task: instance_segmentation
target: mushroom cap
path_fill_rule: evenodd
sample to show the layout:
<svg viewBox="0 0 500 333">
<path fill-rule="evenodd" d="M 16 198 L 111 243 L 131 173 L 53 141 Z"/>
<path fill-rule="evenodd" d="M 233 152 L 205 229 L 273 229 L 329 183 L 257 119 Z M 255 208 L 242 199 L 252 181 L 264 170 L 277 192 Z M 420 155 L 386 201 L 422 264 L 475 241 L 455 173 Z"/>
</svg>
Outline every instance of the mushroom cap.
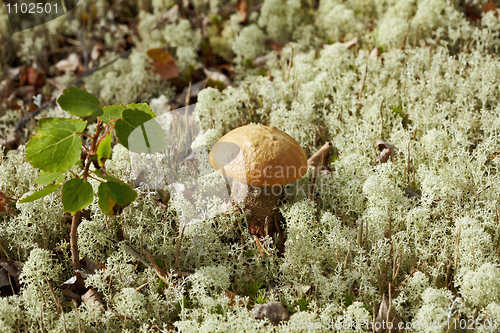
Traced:
<svg viewBox="0 0 500 333">
<path fill-rule="evenodd" d="M 242 183 L 260 187 L 265 187 L 288 184 L 301 178 L 307 171 L 307 159 L 304 149 L 288 134 L 276 128 L 262 125 L 247 125 L 235 129 L 223 136 L 213 147 L 210 153 L 210 165 L 219 172 Z"/>
</svg>

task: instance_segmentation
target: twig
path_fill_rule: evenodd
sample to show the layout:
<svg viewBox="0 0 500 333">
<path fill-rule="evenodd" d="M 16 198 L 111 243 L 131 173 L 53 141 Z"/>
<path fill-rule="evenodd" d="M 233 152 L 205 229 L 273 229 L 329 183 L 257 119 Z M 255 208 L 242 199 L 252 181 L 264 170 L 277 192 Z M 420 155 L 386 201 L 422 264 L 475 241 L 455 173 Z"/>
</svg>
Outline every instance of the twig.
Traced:
<svg viewBox="0 0 500 333">
<path fill-rule="evenodd" d="M 84 42 L 83 37 L 80 30 L 78 28 L 74 23 L 73 20 L 72 11 L 68 11 L 68 19 L 72 27 L 77 35 L 80 42 L 82 46 L 82 49 L 84 61 L 84 67 L 86 71 L 88 68 L 89 62 L 88 51 Z"/>
<path fill-rule="evenodd" d="M 176 248 L 175 261 L 178 267 L 179 271 L 179 275 L 182 276 L 182 271 L 180 266 L 179 257 L 181 245 L 184 233 L 185 226 L 183 226 L 181 230 L 181 235 L 180 233 L 179 241 Z"/>
<path fill-rule="evenodd" d="M 104 68 L 112 64 L 118 60 L 123 58 L 127 58 L 131 54 L 132 50 L 127 50 L 129 51 L 122 52 L 119 56 L 112 60 L 101 66 L 97 65 L 87 70 L 75 81 L 66 86 L 63 90 L 67 89 L 68 87 L 75 86 L 82 82 L 84 78 L 91 75 L 95 72 Z M 52 105 L 57 100 L 57 96 L 45 104 L 33 112 L 32 112 L 20 121 L 17 124 L 13 132 L 18 132 L 24 125 L 32 119 L 38 114 Z"/>
<path fill-rule="evenodd" d="M 385 95 L 382 99 L 379 110 L 380 114 L 380 137 L 383 137 L 383 114 L 382 110 L 384 101 L 385 99 Z"/>
<path fill-rule="evenodd" d="M 149 261 L 150 261 L 151 265 L 160 279 L 165 283 L 168 285 L 170 282 L 164 277 L 168 274 L 162 270 L 156 263 L 149 252 L 150 251 L 148 251 L 144 249 L 144 253 L 145 252 L 147 256 Z"/>
<path fill-rule="evenodd" d="M 359 93 L 358 98 L 358 100 L 361 100 L 363 89 L 365 83 L 367 72 L 368 67 L 368 63 L 370 56 L 371 55 L 368 55 L 365 66 L 365 70 L 363 76 Z"/>
</svg>

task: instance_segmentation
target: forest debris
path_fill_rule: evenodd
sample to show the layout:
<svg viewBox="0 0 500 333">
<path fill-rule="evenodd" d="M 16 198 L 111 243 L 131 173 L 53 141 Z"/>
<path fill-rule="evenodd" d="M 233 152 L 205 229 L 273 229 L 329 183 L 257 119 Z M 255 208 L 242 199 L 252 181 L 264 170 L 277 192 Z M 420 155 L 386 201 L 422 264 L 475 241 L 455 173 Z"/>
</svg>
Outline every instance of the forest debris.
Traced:
<svg viewBox="0 0 500 333">
<path fill-rule="evenodd" d="M 30 85 L 36 86 L 34 87 L 36 88 L 41 88 L 44 84 L 45 81 L 42 72 L 38 70 L 33 67 L 28 67 L 26 71 L 27 79 L 26 77 L 26 82 Z"/>
<path fill-rule="evenodd" d="M 409 198 L 414 198 L 418 200 L 422 199 L 421 198 L 421 197 L 418 193 L 414 192 L 411 188 L 408 187 L 404 189 L 404 190 Z"/>
<path fill-rule="evenodd" d="M 12 198 L 8 198 L 3 192 L 0 192 L 0 212 L 9 212 L 11 211 L 9 207 L 14 201 Z M 2 248 L 1 245 L 0 248 Z"/>
<path fill-rule="evenodd" d="M 221 82 L 227 87 L 232 85 L 232 81 L 224 74 L 220 71 L 214 68 L 210 68 L 208 69 L 204 67 L 203 70 L 208 79 Z"/>
<path fill-rule="evenodd" d="M 74 72 L 80 68 L 81 67 L 82 72 L 83 70 L 83 66 L 77 53 L 71 53 L 67 58 L 62 60 L 55 64 L 56 69 L 60 72 L 66 73 L 67 72 Z"/>
<path fill-rule="evenodd" d="M 92 49 L 90 57 L 92 61 L 97 61 L 100 56 L 104 53 L 105 48 L 104 44 L 100 41 L 97 41 L 94 45 Z"/>
<path fill-rule="evenodd" d="M 376 47 L 370 52 L 369 57 L 370 58 L 377 58 L 381 56 L 381 51 L 379 47 Z"/>
<path fill-rule="evenodd" d="M 343 43 L 342 44 L 348 49 L 352 48 L 354 46 L 358 43 L 358 37 L 355 37 L 355 38 L 347 42 Z M 323 44 L 323 49 L 327 50 L 331 48 L 334 44 Z"/>
<path fill-rule="evenodd" d="M 183 195 L 188 201 L 192 202 L 195 188 L 197 187 L 195 186 L 189 188 L 184 185 L 185 184 L 179 183 L 171 183 L 172 187 L 176 193 L 179 193 Z"/>
<path fill-rule="evenodd" d="M 160 80 L 162 81 L 169 80 L 175 78 L 179 76 L 179 72 L 174 60 L 170 53 L 166 51 L 161 48 L 155 48 L 147 50 L 146 53 L 153 61 L 154 73 L 160 75 Z"/>
<path fill-rule="evenodd" d="M 153 112 L 158 115 L 161 115 L 167 112 L 171 111 L 171 107 L 169 101 L 163 93 L 162 95 L 157 98 L 153 98 L 151 99 L 149 104 Z"/>
<path fill-rule="evenodd" d="M 389 301 L 386 295 L 384 294 L 382 301 L 379 308 L 378 314 L 375 320 L 375 333 L 386 333 L 401 332 L 405 332 L 404 328 L 400 330 L 398 326 L 401 321 L 395 316 L 390 306 Z M 392 329 L 388 327 L 387 322 L 392 322 Z M 383 326 L 382 322 L 386 323 Z"/>
<path fill-rule="evenodd" d="M 0 296 L 7 296 L 12 295 L 19 291 L 21 286 L 19 281 L 19 277 L 21 273 L 24 264 L 20 262 L 12 261 L 5 259 L 0 259 Z"/>
<path fill-rule="evenodd" d="M 6 138 L 0 138 L 0 146 L 3 146 L 4 149 L 8 151 L 9 150 L 15 150 L 19 146 L 20 140 L 20 135 L 17 133 L 11 133 L 6 136 Z"/>
<path fill-rule="evenodd" d="M 397 151 L 397 147 L 393 146 L 393 145 L 378 138 L 375 138 L 375 143 L 378 147 L 380 151 L 380 153 L 377 157 L 377 159 L 374 165 L 376 165 L 380 163 L 386 163 L 390 157 L 391 158 L 392 158 L 396 156 Z"/>
<path fill-rule="evenodd" d="M 287 310 L 281 302 L 271 302 L 264 304 L 255 304 L 254 308 L 252 312 L 255 319 L 261 319 L 268 318 L 272 324 L 277 325 L 282 321 L 289 321 L 289 315 Z"/>
<path fill-rule="evenodd" d="M 179 6 L 180 5 L 176 4 L 175 5 L 164 13 L 161 18 L 160 23 L 166 23 L 166 22 L 170 23 L 174 22 L 177 18 L 179 14 Z"/>
<path fill-rule="evenodd" d="M 481 9 L 482 13 L 484 14 L 490 11 L 494 11 L 494 16 L 498 18 L 498 12 L 496 11 L 497 7 L 495 1 L 490 1 L 485 3 L 484 3 Z"/>
<path fill-rule="evenodd" d="M 245 305 L 242 299 L 239 299 L 237 304 L 235 299 L 238 295 L 230 291 L 226 290 L 225 292 L 226 296 L 230 300 L 229 305 L 231 307 L 235 306 L 235 305 L 239 306 L 243 306 Z"/>
<path fill-rule="evenodd" d="M 268 39 L 265 41 L 265 45 L 272 50 L 277 52 L 280 53 L 284 46 L 285 45 L 276 40 L 272 39 Z"/>
<path fill-rule="evenodd" d="M 271 52 L 267 54 L 266 55 L 255 58 L 252 62 L 253 67 L 260 67 L 264 66 L 267 62 L 269 60 L 273 58 L 275 53 Z"/>
<path fill-rule="evenodd" d="M 320 149 L 309 158 L 307 162 L 308 166 L 312 166 L 318 168 L 320 175 L 330 174 L 330 156 L 332 145 L 331 141 L 327 141 Z"/>
<path fill-rule="evenodd" d="M 95 302 L 97 302 L 103 304 L 102 300 L 98 293 L 94 288 L 90 287 L 87 292 L 83 295 L 81 296 L 81 300 L 86 303 Z"/>
<path fill-rule="evenodd" d="M 190 98 L 197 97 L 198 94 L 205 86 L 207 79 L 205 79 L 192 84 L 191 89 Z M 185 87 L 181 93 L 176 96 L 175 101 L 178 105 L 183 106 L 186 104 L 186 96 L 188 93 L 189 87 Z"/>
<path fill-rule="evenodd" d="M 247 21 L 248 15 L 248 8 L 247 4 L 245 0 L 238 0 L 236 3 L 236 8 L 241 17 L 239 21 L 237 22 L 241 23 L 245 23 Z"/>
</svg>

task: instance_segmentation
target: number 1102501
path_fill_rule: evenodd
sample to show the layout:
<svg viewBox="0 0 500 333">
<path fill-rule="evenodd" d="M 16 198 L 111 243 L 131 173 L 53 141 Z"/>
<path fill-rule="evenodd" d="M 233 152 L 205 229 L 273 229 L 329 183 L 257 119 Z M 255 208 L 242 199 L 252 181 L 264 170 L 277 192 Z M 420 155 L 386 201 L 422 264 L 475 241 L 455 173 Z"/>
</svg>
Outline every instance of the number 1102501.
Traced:
<svg viewBox="0 0 500 333">
<path fill-rule="evenodd" d="M 21 4 L 16 3 L 12 5 L 9 3 L 5 5 L 8 13 L 9 14 L 13 13 L 14 14 L 20 13 L 25 14 L 47 14 L 52 12 L 53 9 L 55 13 L 58 13 L 58 8 L 57 3 L 53 4 L 47 3 L 19 3 Z"/>
</svg>

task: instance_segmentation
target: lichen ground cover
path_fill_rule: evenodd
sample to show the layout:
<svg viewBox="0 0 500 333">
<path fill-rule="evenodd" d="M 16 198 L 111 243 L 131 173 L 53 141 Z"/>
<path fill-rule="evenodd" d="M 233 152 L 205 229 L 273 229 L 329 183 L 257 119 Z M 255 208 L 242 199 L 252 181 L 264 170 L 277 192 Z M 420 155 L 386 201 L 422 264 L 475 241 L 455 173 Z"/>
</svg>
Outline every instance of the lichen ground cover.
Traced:
<svg viewBox="0 0 500 333">
<path fill-rule="evenodd" d="M 485 0 L 473 4 L 480 14 L 470 15 L 470 5 L 439 0 L 247 1 L 248 12 L 236 11 L 234 1 L 202 1 L 190 5 L 206 18 L 205 32 L 180 11 L 164 18 L 175 2 L 154 0 L 146 6 L 128 0 L 127 4 L 139 14 L 132 54 L 83 79 L 84 88 L 98 97 L 102 104 L 147 102 L 162 95 L 172 104 L 175 98 L 174 86 L 151 72 L 146 50 L 156 47 L 169 49 L 181 74 L 201 70 L 208 47 L 213 55 L 233 65 L 233 86 L 213 84 L 197 93 L 196 114 L 205 132 L 191 145 L 199 164 L 209 169 L 207 149 L 229 130 L 251 123 L 275 126 L 292 136 L 311 157 L 327 140 L 333 144 L 328 174 L 317 175 L 316 192 L 299 191 L 310 183 L 313 167 L 294 185 L 280 207 L 287 236 L 283 255 L 279 255 L 274 237 L 261 238 L 263 253 L 244 226 L 245 215 L 235 212 L 186 225 L 181 239 L 177 211 L 191 209 L 188 202 L 171 191 L 170 201 L 165 203 L 145 187 L 137 187 L 139 198 L 114 217 L 103 216 L 95 198 L 78 229 L 80 255 L 104 266 L 86 279 L 86 286 L 95 288 L 103 302 L 74 302 L 58 287 L 72 276 L 68 228 L 69 215 L 63 211 L 59 190 L 32 203 L 15 203 L 43 187 L 34 182 L 39 173 L 25 159 L 25 144 L 10 152 L 0 148 L 0 194 L 14 202 L 0 212 L 0 257 L 24 263 L 19 280 L 22 286 L 15 295 L 0 297 L 0 332 L 34 331 L 53 332 L 147 332 L 176 330 L 186 332 L 270 332 L 329 331 L 334 323 L 377 322 L 390 318 L 415 332 L 465 332 L 464 325 L 480 332 L 500 332 L 500 227 L 497 207 L 500 196 L 500 158 L 493 158 L 500 149 L 500 112 L 499 9 L 482 10 Z M 29 65 L 36 63 L 54 36 L 70 26 L 64 18 L 8 37 L 6 14 L 0 10 L 0 38 L 11 41 L 19 59 Z M 136 180 L 128 151 L 117 143 L 105 167 L 107 172 L 133 185 Z M 268 320 L 255 320 L 251 311 L 254 304 L 281 301 L 290 315 L 290 320 L 274 327 Z M 75 9 L 75 17 L 93 7 L 96 30 L 114 22 L 104 1 L 88 1 Z M 211 170 L 206 179 L 193 190 L 193 200 L 200 205 L 210 205 L 209 191 L 216 181 L 216 172 Z M 130 247 L 147 249 L 167 275 L 160 279 L 156 271 L 133 256 Z M 4 106 L 5 115 L 0 120 L 0 138 L 10 134 L 22 113 Z M 127 38 L 123 25 L 115 24 L 116 30 L 102 31 L 104 44 L 111 49 Z M 377 162 L 376 137 L 397 147 L 393 156 L 384 163 Z M 335 331 L 372 332 L 371 326 L 345 326 Z M 63 112 L 57 106 L 41 112 L 43 117 L 61 117 Z M 8 67 L 8 49 L 0 48 L 0 66 Z M 253 65 L 260 56 L 268 58 L 263 66 Z M 90 179 L 95 192 L 100 182 Z M 65 83 L 75 78 L 66 72 Z M 180 268 L 186 278 L 173 273 Z M 119 53 L 111 52 L 108 61 Z"/>
</svg>

